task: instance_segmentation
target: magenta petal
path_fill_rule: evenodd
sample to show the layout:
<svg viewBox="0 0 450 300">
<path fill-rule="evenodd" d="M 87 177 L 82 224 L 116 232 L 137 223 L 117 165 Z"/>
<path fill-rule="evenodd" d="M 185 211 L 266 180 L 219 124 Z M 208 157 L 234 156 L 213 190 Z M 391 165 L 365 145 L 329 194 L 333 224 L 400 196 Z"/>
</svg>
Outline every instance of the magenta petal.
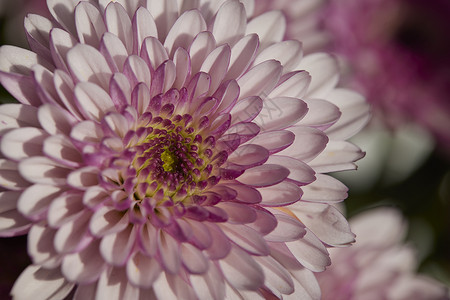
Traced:
<svg viewBox="0 0 450 300">
<path fill-rule="evenodd" d="M 261 204 L 265 206 L 284 206 L 292 204 L 300 200 L 302 195 L 302 190 L 294 183 L 288 181 L 284 181 L 274 185 L 268 187 L 258 188 L 258 190 L 261 194 L 262 198 Z"/>
<path fill-rule="evenodd" d="M 247 184 L 251 186 L 258 187 L 270 186 L 278 183 L 282 181 L 287 178 L 290 173 L 288 169 L 284 167 L 279 165 L 269 164 L 264 164 L 266 165 L 257 166 L 253 168 L 247 169 L 238 179 L 238 181 L 244 184 Z"/>
</svg>

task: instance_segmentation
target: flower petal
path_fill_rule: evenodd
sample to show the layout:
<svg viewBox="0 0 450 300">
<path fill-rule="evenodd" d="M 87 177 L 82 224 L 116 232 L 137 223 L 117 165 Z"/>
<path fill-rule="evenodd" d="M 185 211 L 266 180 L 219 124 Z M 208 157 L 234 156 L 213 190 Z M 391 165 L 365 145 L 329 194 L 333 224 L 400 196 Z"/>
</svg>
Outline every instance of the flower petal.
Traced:
<svg viewBox="0 0 450 300">
<path fill-rule="evenodd" d="M 335 58 L 330 55 L 326 53 L 315 53 L 306 56 L 302 59 L 297 69 L 309 71 L 312 79 L 308 90 L 307 97 L 310 98 L 322 98 L 327 96 L 331 90 L 335 87 L 338 82 L 339 78 L 339 67 L 337 62 Z"/>
<path fill-rule="evenodd" d="M 310 270 L 314 272 L 320 272 L 325 270 L 325 267 L 331 264 L 331 261 L 327 250 L 320 240 L 310 231 L 305 227 L 306 233 L 303 238 L 292 242 L 287 242 L 286 245 L 298 261 L 303 265 Z"/>
<path fill-rule="evenodd" d="M 291 182 L 284 181 L 274 185 L 262 188 L 258 188 L 258 190 L 261 194 L 262 198 L 261 204 L 265 206 L 275 206 L 275 207 L 288 205 L 294 203 L 300 199 L 302 195 L 302 190 L 295 184 Z"/>
<path fill-rule="evenodd" d="M 311 160 L 320 154 L 325 148 L 328 142 L 328 138 L 322 131 L 312 128 L 301 126 L 294 126 L 287 129 L 295 134 L 295 138 L 294 142 L 291 146 L 277 154 L 281 155 L 288 156 L 307 162 Z"/>
<path fill-rule="evenodd" d="M 244 184 L 256 187 L 261 187 L 273 185 L 278 183 L 282 181 L 289 176 L 289 170 L 282 166 L 270 164 L 266 164 L 261 166 L 257 166 L 246 170 L 243 175 L 238 178 L 238 181 Z"/>
<path fill-rule="evenodd" d="M 78 81 L 85 82 L 90 82 L 101 87 L 106 91 L 108 91 L 110 78 L 112 74 L 112 72 L 104 56 L 95 48 L 86 44 L 77 44 L 67 52 L 67 59 L 69 67 L 72 74 Z"/>
<path fill-rule="evenodd" d="M 37 265 L 31 265 L 24 270 L 16 281 L 11 291 L 11 295 L 16 299 L 56 300 L 65 298 L 71 291 L 75 284 L 67 281 L 61 273 L 58 268 L 54 269 L 46 269 Z"/>
<path fill-rule="evenodd" d="M 248 24 L 246 30 L 246 34 L 256 33 L 259 36 L 261 49 L 264 49 L 268 46 L 274 43 L 279 42 L 283 39 L 285 33 L 286 27 L 286 21 L 283 14 L 279 11 L 271 11 L 253 18 Z"/>
<path fill-rule="evenodd" d="M 216 15 L 213 26 L 212 32 L 216 40 L 218 45 L 227 44 L 232 45 L 239 39 L 243 36 L 246 28 L 247 19 L 245 9 L 243 4 L 238 1 L 227 1 L 221 6 Z"/>
<path fill-rule="evenodd" d="M 199 33 L 206 30 L 206 24 L 201 13 L 197 10 L 192 10 L 184 13 L 179 17 L 175 23 L 171 28 L 164 43 L 164 46 L 169 54 L 172 58 L 175 51 L 179 46 L 187 50 L 192 42 L 195 36 Z"/>
<path fill-rule="evenodd" d="M 0 145 L 0 149 L 3 154 L 8 158 L 13 160 L 18 161 L 22 159 L 34 156 L 39 156 L 43 154 L 42 149 L 43 143 L 47 135 L 43 130 L 37 128 L 31 127 L 24 127 L 9 131 L 8 133 L 3 136 Z"/>
<path fill-rule="evenodd" d="M 334 207 L 328 204 L 316 203 L 301 203 L 301 205 L 293 205 L 290 209 L 320 240 L 329 245 L 338 247 L 348 245 L 355 241 L 355 236 L 350 230 L 349 224 L 343 215 Z"/>
<path fill-rule="evenodd" d="M 262 286 L 264 282 L 264 274 L 262 269 L 249 254 L 235 246 L 230 252 L 227 257 L 219 261 L 219 264 L 224 275 L 226 279 L 233 287 L 237 289 L 250 290 L 256 290 Z"/>
<path fill-rule="evenodd" d="M 132 256 L 128 261 L 126 266 L 127 276 L 130 282 L 131 283 L 137 286 L 145 288 L 151 287 L 157 278 L 160 274 L 162 270 L 160 265 L 158 261 L 154 258 L 150 257 L 144 255 L 139 252 L 135 252 Z"/>
<path fill-rule="evenodd" d="M 21 161 L 18 166 L 19 171 L 22 176 L 27 180 L 31 182 L 36 183 L 54 185 L 62 185 L 66 184 L 66 179 L 71 170 L 65 166 L 54 161 L 46 157 L 36 156 Z"/>
<path fill-rule="evenodd" d="M 316 180 L 310 184 L 302 187 L 303 192 L 302 201 L 314 202 L 333 203 L 340 202 L 347 198 L 348 194 L 347 195 L 348 188 L 338 180 L 330 176 L 322 174 L 316 174 Z"/>
<path fill-rule="evenodd" d="M 88 2 L 80 2 L 75 9 L 75 23 L 78 37 L 81 43 L 90 45 L 96 47 L 98 47 L 102 36 L 106 31 L 105 23 L 104 22 L 102 16 L 96 7 L 92 4 Z"/>
<path fill-rule="evenodd" d="M 278 61 L 272 60 L 268 60 L 253 67 L 240 78 L 239 77 L 238 83 L 241 89 L 240 96 L 240 100 L 250 96 L 260 96 L 264 99 L 267 94 L 271 91 L 278 81 L 281 75 L 282 70 L 282 66 Z"/>
</svg>

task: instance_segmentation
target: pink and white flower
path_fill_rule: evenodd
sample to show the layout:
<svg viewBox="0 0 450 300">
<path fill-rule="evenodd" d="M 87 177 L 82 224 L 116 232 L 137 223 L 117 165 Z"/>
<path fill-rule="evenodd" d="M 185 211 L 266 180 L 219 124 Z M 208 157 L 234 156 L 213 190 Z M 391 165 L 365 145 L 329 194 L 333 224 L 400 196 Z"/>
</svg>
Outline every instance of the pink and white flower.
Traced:
<svg viewBox="0 0 450 300">
<path fill-rule="evenodd" d="M 407 224 L 398 211 L 392 208 L 382 207 L 363 212 L 350 219 L 351 230 L 356 234 L 356 243 L 346 249 L 330 249 L 330 253 L 333 263 L 325 272 L 315 274 L 322 289 L 322 299 L 326 300 L 379 299 L 390 299 L 405 300 L 409 299 L 422 300 L 442 300 L 449 299 L 448 289 L 444 285 L 429 277 L 416 274 L 417 260 L 414 248 L 410 245 L 402 243 L 406 234 Z"/>
<path fill-rule="evenodd" d="M 324 173 L 355 168 L 354 161 L 364 156 L 359 148 L 346 141 L 368 121 L 368 106 L 358 93 L 336 87 L 339 78 L 337 64 L 333 57 L 321 52 L 303 57 L 301 43 L 295 40 L 283 41 L 285 22 L 281 12 L 273 11 L 252 18 L 253 1 L 114 1 L 80 1 L 47 0 L 54 21 L 37 15 L 28 15 L 25 24 L 31 51 L 9 46 L 0 47 L 0 81 L 21 104 L 7 104 L 0 107 L 0 236 L 13 236 L 28 233 L 28 250 L 33 262 L 21 275 L 12 290 L 14 299 L 62 299 L 75 288 L 74 299 L 202 299 L 283 297 L 287 299 L 319 299 L 320 290 L 313 273 L 323 271 L 330 262 L 327 247 L 344 247 L 354 241 L 345 218 L 331 204 L 347 198 L 347 187 Z"/>
</svg>

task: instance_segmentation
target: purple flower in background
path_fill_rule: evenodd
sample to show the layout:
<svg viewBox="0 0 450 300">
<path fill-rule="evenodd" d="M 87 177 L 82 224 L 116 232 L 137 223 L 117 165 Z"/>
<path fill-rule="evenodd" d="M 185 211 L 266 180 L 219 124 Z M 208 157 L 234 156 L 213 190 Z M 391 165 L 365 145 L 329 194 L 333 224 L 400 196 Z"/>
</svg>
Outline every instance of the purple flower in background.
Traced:
<svg viewBox="0 0 450 300">
<path fill-rule="evenodd" d="M 441 30 L 450 26 L 448 18 L 450 7 L 448 1 L 399 0 L 395 1 L 387 0 L 357 1 L 353 0 L 331 1 L 324 9 L 324 30 L 329 33 L 332 51 L 342 55 L 350 73 L 347 79 L 347 85 L 363 93 L 374 107 L 375 115 L 393 130 L 405 123 L 414 122 L 432 134 L 443 150 L 450 150 L 450 87 L 450 60 L 447 54 L 450 48 L 450 40 Z"/>
<path fill-rule="evenodd" d="M 33 14 L 26 17 L 25 26 L 31 51 L 11 46 L 0 47 L 0 81 L 21 104 L 5 104 L 0 107 L 0 236 L 14 236 L 28 233 L 28 250 L 33 263 L 21 274 L 11 293 L 17 299 L 63 299 L 75 288 L 74 299 L 203 299 L 280 297 L 296 299 L 320 298 L 320 290 L 313 273 L 323 271 L 330 262 L 327 247 L 349 245 L 354 238 L 344 217 L 331 204 L 347 198 L 347 187 L 324 173 L 356 168 L 354 162 L 364 155 L 359 148 L 345 140 L 358 132 L 368 120 L 368 105 L 358 93 L 336 87 L 339 78 L 337 63 L 332 56 L 322 53 L 303 56 L 300 41 L 283 41 L 285 20 L 280 12 L 271 11 L 253 18 L 253 1 L 205 1 L 194 7 L 192 1 L 73 1 L 49 0 L 48 5 L 54 21 Z"/>
<path fill-rule="evenodd" d="M 409 299 L 422 300 L 442 300 L 449 299 L 448 289 L 442 284 L 424 275 L 419 275 L 414 272 L 418 264 L 414 248 L 410 245 L 403 243 L 407 228 L 405 221 L 397 210 L 383 207 L 369 210 L 357 215 L 350 220 L 351 229 L 356 235 L 356 243 L 348 248 L 341 248 L 329 249 L 333 263 L 325 272 L 315 274 L 322 290 L 322 299 L 327 300 L 378 299 L 392 299 L 405 300 Z"/>
</svg>

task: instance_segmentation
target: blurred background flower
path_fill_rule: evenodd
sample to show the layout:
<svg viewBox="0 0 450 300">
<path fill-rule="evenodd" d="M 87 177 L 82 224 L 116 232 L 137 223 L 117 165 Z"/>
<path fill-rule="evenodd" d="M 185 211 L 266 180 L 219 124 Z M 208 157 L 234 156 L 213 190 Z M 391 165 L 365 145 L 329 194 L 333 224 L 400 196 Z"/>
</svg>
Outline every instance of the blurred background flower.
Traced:
<svg viewBox="0 0 450 300">
<path fill-rule="evenodd" d="M 327 50 L 338 54 L 345 75 L 340 83 L 354 88 L 365 94 L 372 106 L 373 117 L 368 127 L 352 139 L 366 151 L 366 156 L 358 163 L 358 172 L 335 174 L 350 187 L 350 197 L 345 201 L 349 217 L 366 208 L 386 204 L 398 207 L 411 224 L 407 240 L 415 242 L 421 261 L 419 269 L 450 285 L 450 102 L 450 36 L 448 32 L 450 25 L 450 2 L 446 0 L 283 0 L 275 1 L 259 0 L 256 11 L 260 13 L 268 9 L 281 9 L 288 18 L 286 38 L 299 38 L 307 51 Z"/>
<path fill-rule="evenodd" d="M 449 300 L 447 288 L 441 283 L 429 277 L 415 273 L 418 263 L 418 259 L 414 246 L 410 243 L 404 243 L 408 225 L 399 211 L 390 207 L 379 207 L 364 211 L 354 216 L 350 221 L 351 228 L 357 237 L 356 243 L 351 247 L 330 249 L 333 264 L 326 271 L 316 274 L 322 291 L 322 300 L 394 299 L 399 300 Z"/>
</svg>

